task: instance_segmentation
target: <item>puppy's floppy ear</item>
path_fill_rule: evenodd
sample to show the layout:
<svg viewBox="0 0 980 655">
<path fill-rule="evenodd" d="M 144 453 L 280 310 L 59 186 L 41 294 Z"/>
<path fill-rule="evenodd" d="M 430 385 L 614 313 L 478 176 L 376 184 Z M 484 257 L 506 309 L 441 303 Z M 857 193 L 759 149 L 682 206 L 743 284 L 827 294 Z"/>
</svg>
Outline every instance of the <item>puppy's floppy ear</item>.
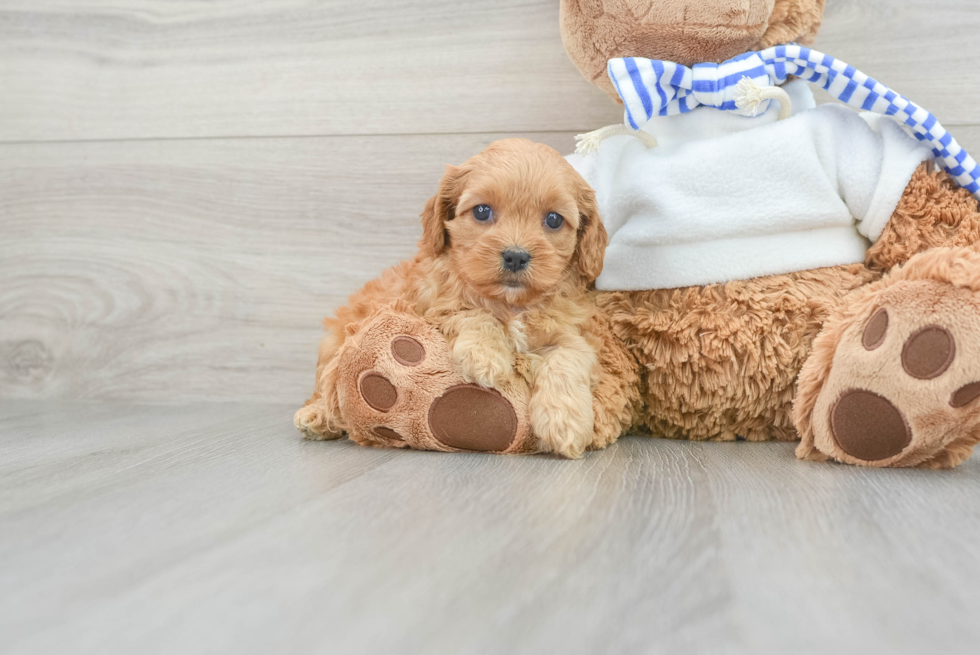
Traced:
<svg viewBox="0 0 980 655">
<path fill-rule="evenodd" d="M 582 275 L 590 281 L 594 281 L 602 271 L 604 255 L 608 240 L 608 235 L 600 217 L 594 191 L 585 181 L 580 179 L 578 185 L 576 202 L 580 213 L 580 224 L 578 230 L 578 239 L 576 249 L 575 261 Z"/>
<path fill-rule="evenodd" d="M 423 234 L 419 242 L 419 249 L 428 256 L 434 257 L 443 252 L 448 246 L 448 235 L 444 224 L 455 217 L 456 204 L 462 191 L 466 171 L 461 167 L 455 167 L 447 165 L 446 170 L 436 194 L 428 200 L 421 215 L 423 230 Z"/>
</svg>

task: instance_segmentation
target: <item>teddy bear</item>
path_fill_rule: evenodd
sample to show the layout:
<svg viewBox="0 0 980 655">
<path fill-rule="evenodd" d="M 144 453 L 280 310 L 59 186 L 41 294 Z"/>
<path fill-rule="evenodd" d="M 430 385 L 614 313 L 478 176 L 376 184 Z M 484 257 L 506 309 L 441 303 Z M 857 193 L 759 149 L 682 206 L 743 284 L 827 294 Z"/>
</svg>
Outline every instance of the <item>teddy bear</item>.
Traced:
<svg viewBox="0 0 980 655">
<path fill-rule="evenodd" d="M 822 21 L 824 0 L 561 0 L 560 25 L 565 50 L 583 76 L 625 107 L 625 124 L 601 130 L 570 161 L 594 189 L 609 239 L 603 270 L 592 293 L 598 321 L 613 334 L 605 355 L 622 374 L 594 391 L 594 411 L 617 417 L 592 445 L 602 448 L 627 431 L 666 438 L 721 441 L 798 441 L 797 458 L 874 467 L 952 468 L 967 458 L 980 438 L 980 219 L 976 197 L 976 166 L 929 114 L 842 63 L 808 49 Z M 366 413 L 353 385 L 344 402 L 363 444 L 448 450 L 531 452 L 540 450 L 521 415 L 527 405 L 520 390 L 507 390 L 502 420 L 474 408 L 463 422 L 466 439 L 435 435 L 432 421 L 415 421 L 421 436 L 391 442 L 372 431 L 385 417 Z M 393 340 L 403 333 L 414 333 L 443 376 L 455 376 L 442 337 L 409 311 L 380 314 L 364 324 L 352 375 L 392 359 Z M 430 416 L 448 382 L 413 397 L 420 384 L 393 370 L 415 404 L 403 410 Z M 843 100 L 861 98 L 871 114 L 831 105 L 816 106 L 806 81 L 823 82 Z M 890 117 L 896 103 L 905 107 L 906 126 Z M 399 328 L 379 331 L 376 326 L 394 320 Z M 946 171 L 937 166 L 939 152 L 946 156 Z M 450 415 L 467 415 L 460 404 Z"/>
<path fill-rule="evenodd" d="M 600 210 L 610 235 L 604 271 L 614 274 L 596 300 L 641 368 L 643 401 L 637 423 L 655 436 L 701 440 L 799 440 L 798 458 L 873 466 L 953 467 L 969 455 L 980 434 L 980 368 L 973 356 L 980 344 L 980 299 L 978 292 L 980 224 L 976 198 L 933 164 L 933 154 L 886 117 L 870 130 L 856 113 L 838 106 L 816 107 L 803 79 L 783 84 L 800 114 L 782 122 L 776 117 L 762 127 L 740 125 L 761 119 L 708 108 L 652 119 L 660 133 L 659 145 L 665 160 L 656 170 L 647 167 L 649 195 L 704 196 L 698 208 L 674 197 L 663 207 L 642 206 L 646 198 L 587 172 L 586 179 L 599 186 Z M 688 66 L 729 61 L 745 53 L 813 42 L 822 19 L 824 0 L 562 0 L 560 13 L 562 40 L 571 59 L 582 74 L 622 105 L 611 60 L 631 56 Z M 868 220 L 847 235 L 825 216 L 808 224 L 793 220 L 820 203 L 822 176 L 801 166 L 787 186 L 780 186 L 781 171 L 765 165 L 768 158 L 795 166 L 810 156 L 839 167 L 829 184 L 852 216 Z M 758 214 L 790 210 L 752 233 L 733 233 L 727 248 L 712 248 L 711 230 L 738 219 L 737 208 L 754 185 Z M 682 210 L 670 222 L 701 221 L 709 233 L 684 241 L 684 235 L 634 221 L 613 227 L 618 204 L 633 204 L 626 212 Z M 701 130 L 713 167 L 684 168 L 684 159 L 698 142 L 678 142 L 678 133 Z M 621 178 L 630 173 L 628 159 L 605 144 L 596 156 L 612 160 Z M 798 138 L 779 139 L 778 129 L 802 128 Z M 671 269 L 636 282 L 634 272 Z M 793 126 L 823 113 L 828 123 Z M 758 184 L 743 182 L 757 165 Z M 793 151 L 780 159 L 781 145 Z M 618 147 L 644 148 L 639 142 Z"/>
</svg>

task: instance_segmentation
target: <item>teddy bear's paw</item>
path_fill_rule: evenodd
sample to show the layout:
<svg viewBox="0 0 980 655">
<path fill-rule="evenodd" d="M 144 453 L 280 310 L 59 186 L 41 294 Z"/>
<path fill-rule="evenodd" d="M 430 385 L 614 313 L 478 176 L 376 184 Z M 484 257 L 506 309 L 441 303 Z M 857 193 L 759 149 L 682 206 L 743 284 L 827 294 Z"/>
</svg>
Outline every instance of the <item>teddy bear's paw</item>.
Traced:
<svg viewBox="0 0 980 655">
<path fill-rule="evenodd" d="M 815 343 L 813 357 L 833 360 L 828 374 L 813 406 L 810 431 L 796 452 L 801 458 L 819 460 L 831 458 L 844 463 L 877 467 L 951 468 L 970 456 L 974 445 L 980 440 L 980 294 L 973 290 L 933 279 L 904 279 L 885 287 L 862 302 L 862 307 L 840 329 L 840 338 L 833 352 L 820 353 L 819 348 L 832 346 L 832 342 Z M 807 385 L 806 370 L 801 375 L 801 389 Z"/>
<path fill-rule="evenodd" d="M 506 453 L 533 452 L 535 448 L 526 417 L 526 402 L 517 388 L 502 392 L 467 383 L 453 365 L 448 345 L 442 334 L 422 320 L 409 314 L 385 310 L 348 338 L 339 355 L 338 397 L 341 412 L 352 439 L 363 445 L 445 451 L 476 451 Z"/>
</svg>

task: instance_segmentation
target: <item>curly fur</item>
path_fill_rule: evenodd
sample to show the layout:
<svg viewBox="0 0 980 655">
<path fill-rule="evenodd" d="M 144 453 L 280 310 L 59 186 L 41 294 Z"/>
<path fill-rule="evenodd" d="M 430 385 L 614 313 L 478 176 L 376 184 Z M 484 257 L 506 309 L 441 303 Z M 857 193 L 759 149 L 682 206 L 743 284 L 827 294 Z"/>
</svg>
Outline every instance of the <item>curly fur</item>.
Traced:
<svg viewBox="0 0 980 655">
<path fill-rule="evenodd" d="M 975 285 L 980 262 L 962 249 L 942 248 L 980 243 L 980 217 L 976 201 L 944 174 L 924 165 L 915 172 L 882 237 L 869 249 L 865 265 L 833 267 L 701 287 L 635 292 L 592 293 L 597 312 L 581 301 L 585 285 L 601 265 L 599 258 L 573 254 L 580 271 L 574 282 L 549 298 L 555 312 L 526 321 L 536 331 L 557 320 L 577 326 L 598 358 L 598 376 L 592 376 L 596 448 L 611 442 L 629 425 L 657 436 L 703 440 L 793 440 L 803 435 L 800 456 L 819 460 L 827 456 L 812 447 L 812 412 L 845 326 L 862 312 L 877 291 L 908 278 L 944 280 L 951 284 Z M 762 0 L 562 0 L 561 32 L 569 56 L 585 77 L 618 100 L 604 72 L 607 59 L 619 56 L 641 56 L 689 63 L 725 60 L 745 50 L 789 42 L 810 43 L 820 25 L 825 0 Z M 455 244 L 445 220 L 435 220 L 442 208 L 451 208 L 461 192 L 451 175 L 427 209 L 421 255 L 429 269 L 417 263 L 403 264 L 364 289 L 329 325 L 335 334 L 324 340 L 318 379 L 332 375 L 328 355 L 342 338 L 344 324 L 366 314 L 362 307 L 397 293 L 413 299 L 413 309 L 442 325 L 452 313 L 485 306 L 452 271 L 452 259 L 441 254 Z M 939 468 L 953 466 L 967 456 L 980 436 L 980 428 L 967 429 L 940 452 L 916 465 Z M 530 380 L 541 363 L 522 355 L 515 359 L 517 377 Z M 329 408 L 330 392 L 326 386 L 321 400 Z M 909 262 L 883 280 L 885 271 Z M 343 427 L 339 419 L 325 426 Z"/>
<path fill-rule="evenodd" d="M 498 141 L 459 167 L 449 167 L 436 195 L 428 201 L 422 216 L 423 230 L 418 256 L 389 269 L 359 291 L 325 323 L 328 333 L 321 344 L 315 393 L 295 417 L 298 428 L 315 438 L 331 438 L 348 429 L 338 401 L 338 350 L 377 310 L 395 302 L 436 327 L 445 336 L 454 361 L 466 381 L 497 389 L 530 385 L 530 422 L 546 450 L 577 458 L 589 445 L 610 443 L 621 432 L 636 401 L 634 364 L 597 314 L 587 288 L 600 272 L 607 234 L 598 215 L 593 191 L 565 160 L 551 148 L 522 139 Z M 532 257 L 526 269 L 511 274 L 501 266 L 501 252 L 512 247 L 524 248 Z M 493 207 L 494 219 L 481 224 L 472 217 L 471 210 L 482 203 Z M 543 225 L 549 210 L 565 216 L 565 224 L 556 230 Z"/>
</svg>

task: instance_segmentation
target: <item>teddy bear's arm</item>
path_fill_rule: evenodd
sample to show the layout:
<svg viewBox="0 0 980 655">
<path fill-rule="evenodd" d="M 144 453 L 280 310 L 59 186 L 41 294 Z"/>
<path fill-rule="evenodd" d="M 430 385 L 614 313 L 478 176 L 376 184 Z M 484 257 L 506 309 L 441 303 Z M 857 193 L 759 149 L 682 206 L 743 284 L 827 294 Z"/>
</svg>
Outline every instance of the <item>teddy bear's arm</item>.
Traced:
<svg viewBox="0 0 980 655">
<path fill-rule="evenodd" d="M 872 269 L 887 271 L 897 264 L 903 263 L 916 254 L 936 247 L 953 246 L 970 246 L 980 243 L 980 213 L 977 201 L 968 192 L 957 185 L 946 172 L 934 170 L 932 162 L 924 162 L 915 171 L 899 203 L 880 237 L 867 252 L 866 265 Z"/>
</svg>

